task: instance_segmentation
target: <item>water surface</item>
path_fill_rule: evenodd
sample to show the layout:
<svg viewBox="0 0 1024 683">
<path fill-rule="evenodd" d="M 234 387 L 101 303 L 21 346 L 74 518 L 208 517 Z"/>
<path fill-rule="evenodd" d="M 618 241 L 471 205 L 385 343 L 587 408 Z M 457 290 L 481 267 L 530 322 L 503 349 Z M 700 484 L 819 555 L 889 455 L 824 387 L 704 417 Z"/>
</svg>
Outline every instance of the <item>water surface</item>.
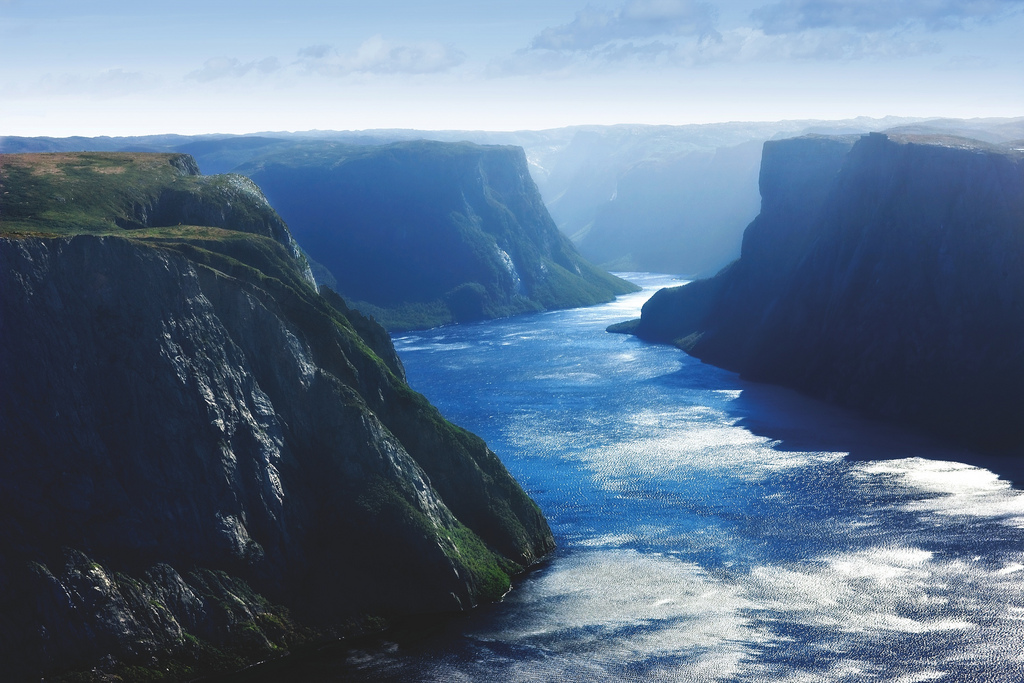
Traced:
<svg viewBox="0 0 1024 683">
<path fill-rule="evenodd" d="M 675 349 L 603 332 L 606 325 L 636 316 L 653 289 L 669 283 L 666 277 L 630 274 L 646 291 L 603 306 L 442 328 L 395 339 L 411 383 L 453 421 L 482 436 L 544 510 L 560 548 L 543 567 L 519 581 L 503 603 L 455 620 L 435 634 L 375 643 L 343 654 L 316 675 L 326 680 L 459 681 L 863 681 L 1019 681 L 1024 675 L 1024 495 L 989 471 L 963 463 L 973 456 L 802 397 L 785 389 L 740 381 L 734 374 L 700 363 Z"/>
</svg>

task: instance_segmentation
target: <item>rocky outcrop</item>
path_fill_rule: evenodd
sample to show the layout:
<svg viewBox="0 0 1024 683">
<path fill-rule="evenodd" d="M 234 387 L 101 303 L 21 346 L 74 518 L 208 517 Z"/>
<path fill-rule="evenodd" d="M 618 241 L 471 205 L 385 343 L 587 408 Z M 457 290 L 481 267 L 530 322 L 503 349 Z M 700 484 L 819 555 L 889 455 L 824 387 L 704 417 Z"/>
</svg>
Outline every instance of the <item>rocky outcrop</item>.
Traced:
<svg viewBox="0 0 1024 683">
<path fill-rule="evenodd" d="M 324 142 L 297 146 L 244 165 L 237 170 L 255 179 L 287 220 L 302 247 L 331 273 L 337 290 L 358 309 L 370 313 L 391 330 L 429 327 L 440 324 L 505 316 L 523 312 L 587 305 L 611 300 L 616 294 L 634 291 L 635 287 L 585 262 L 555 226 L 534 184 L 522 148 L 419 141 L 382 146 L 356 147 Z"/>
<path fill-rule="evenodd" d="M 540 512 L 481 440 L 449 423 L 404 381 L 401 364 L 385 332 L 331 293 L 318 294 L 287 234 L 187 225 L 104 234 L 42 234 L 45 223 L 36 221 L 32 235 L 0 229 L 0 397 L 1 468 L 0 489 L 0 658 L 14 679 L 96 667 L 124 675 L 133 666 L 175 673 L 177 677 L 232 667 L 282 650 L 299 640 L 403 615 L 467 609 L 507 591 L 510 577 L 552 549 L 552 536 Z M 256 212 L 263 210 L 256 196 L 242 191 L 224 211 Z"/>
<path fill-rule="evenodd" d="M 221 228 L 262 235 L 285 243 L 289 238 L 289 232 L 284 222 L 271 207 L 258 187 L 248 178 L 234 174 L 221 176 L 197 177 L 190 187 L 164 189 L 156 196 L 134 203 L 126 215 L 117 217 L 115 221 L 122 228 L 133 229 L 179 225 L 191 225 Z"/>
<path fill-rule="evenodd" d="M 695 356 L 757 380 L 790 385 L 812 395 L 926 429 L 977 447 L 1020 450 L 1024 445 L 1024 402 L 1018 388 L 1024 380 L 1024 273 L 1018 265 L 1024 261 L 1024 153 L 953 137 L 890 136 L 874 134 L 856 140 L 808 138 L 766 144 L 761 174 L 762 212 L 745 232 L 742 257 L 714 278 L 659 293 L 645 305 L 641 320 L 628 327 L 645 339 L 675 343 Z"/>
<path fill-rule="evenodd" d="M 217 228 L 267 237 L 286 246 L 299 261 L 306 261 L 283 221 L 257 186 L 247 177 L 235 174 L 202 176 L 193 157 L 185 154 L 93 153 L 15 154 L 1 156 L 0 173 L 4 186 L 0 217 L 7 232 L 58 234 L 107 233 L 120 230 L 142 230 L 184 225 Z M 312 273 L 307 265 L 304 275 L 312 283 Z"/>
</svg>

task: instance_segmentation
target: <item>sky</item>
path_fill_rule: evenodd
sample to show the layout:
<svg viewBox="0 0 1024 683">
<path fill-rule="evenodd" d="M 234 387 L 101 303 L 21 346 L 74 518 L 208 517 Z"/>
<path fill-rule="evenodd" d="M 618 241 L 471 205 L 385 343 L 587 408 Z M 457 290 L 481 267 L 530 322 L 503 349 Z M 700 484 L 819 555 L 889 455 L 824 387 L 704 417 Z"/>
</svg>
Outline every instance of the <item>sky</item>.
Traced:
<svg viewBox="0 0 1024 683">
<path fill-rule="evenodd" d="M 519 0 L 515 2 L 383 0 L 377 2 L 229 0 L 0 0 L 0 135 L 142 135 L 393 128 L 481 130 L 534 130 L 570 125 L 631 123 L 668 124 L 896 116 L 976 118 L 1024 116 L 1024 0 L 743 0 L 736 2 L 685 0 Z"/>
</svg>

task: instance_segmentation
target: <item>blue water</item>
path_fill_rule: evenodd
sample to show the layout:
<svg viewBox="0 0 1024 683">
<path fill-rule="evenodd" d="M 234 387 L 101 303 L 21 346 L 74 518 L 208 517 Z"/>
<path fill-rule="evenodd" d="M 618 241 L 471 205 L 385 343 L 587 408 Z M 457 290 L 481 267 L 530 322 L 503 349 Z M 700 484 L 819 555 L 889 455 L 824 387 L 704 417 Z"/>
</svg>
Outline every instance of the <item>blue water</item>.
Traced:
<svg viewBox="0 0 1024 683">
<path fill-rule="evenodd" d="M 456 620 L 434 634 L 373 644 L 344 656 L 327 680 L 462 681 L 862 681 L 1020 681 L 1024 675 L 1024 495 L 989 471 L 966 463 L 972 456 L 773 387 L 746 383 L 733 374 L 701 363 L 674 349 L 603 331 L 608 324 L 634 317 L 653 290 L 670 283 L 666 277 L 630 274 L 646 291 L 603 306 L 436 329 L 395 339 L 411 385 L 429 398 L 448 418 L 482 436 L 539 504 L 552 526 L 559 549 L 544 566 L 520 580 L 504 602 Z"/>
</svg>

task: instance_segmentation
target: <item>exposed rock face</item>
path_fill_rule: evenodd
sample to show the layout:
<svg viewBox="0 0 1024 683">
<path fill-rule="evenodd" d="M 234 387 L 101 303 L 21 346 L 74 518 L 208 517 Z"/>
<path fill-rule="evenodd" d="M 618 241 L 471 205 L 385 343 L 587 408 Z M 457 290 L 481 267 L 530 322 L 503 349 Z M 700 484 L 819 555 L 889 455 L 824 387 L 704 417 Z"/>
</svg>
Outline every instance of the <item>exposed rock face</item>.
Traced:
<svg viewBox="0 0 1024 683">
<path fill-rule="evenodd" d="M 322 297 L 306 279 L 307 267 L 285 231 L 202 229 L 176 224 L 194 216 L 187 201 L 173 228 L 94 235 L 0 237 L 0 429 L 2 436 L 0 494 L 0 658 L 15 677 L 31 678 L 70 667 L 185 666 L 180 675 L 237 665 L 280 649 L 314 629 L 342 629 L 367 618 L 465 609 L 505 592 L 510 576 L 551 550 L 554 541 L 541 514 L 482 440 L 446 422 L 425 399 L 408 388 L 388 334 L 328 292 Z M 261 212 L 258 197 L 242 192 L 223 211 Z M 12 177 L 0 166 L 6 190 Z"/>
<path fill-rule="evenodd" d="M 754 379 L 790 385 L 815 396 L 925 428 L 975 446 L 1000 449 L 1024 447 L 1024 354 L 1024 153 L 956 138 L 914 138 L 873 134 L 857 140 L 807 138 L 766 144 L 762 171 L 763 213 L 746 229 L 742 258 L 712 279 L 657 293 L 645 306 L 634 333 L 646 339 L 676 343 L 691 354 Z"/>
<path fill-rule="evenodd" d="M 203 177 L 197 177 L 190 187 L 164 189 L 155 197 L 133 204 L 130 214 L 115 221 L 123 228 L 165 227 L 180 224 L 223 228 L 267 236 L 283 243 L 290 239 L 287 227 L 252 180 L 237 174 Z"/>
<path fill-rule="evenodd" d="M 354 306 L 373 315 L 391 330 L 427 327 L 444 323 L 497 317 L 530 311 L 587 305 L 605 301 L 636 288 L 585 262 L 554 224 L 531 177 L 522 148 L 419 141 L 376 147 L 355 147 L 326 143 L 298 147 L 263 158 L 237 169 L 258 182 L 288 222 L 301 246 L 332 273 L 338 291 Z"/>
</svg>

